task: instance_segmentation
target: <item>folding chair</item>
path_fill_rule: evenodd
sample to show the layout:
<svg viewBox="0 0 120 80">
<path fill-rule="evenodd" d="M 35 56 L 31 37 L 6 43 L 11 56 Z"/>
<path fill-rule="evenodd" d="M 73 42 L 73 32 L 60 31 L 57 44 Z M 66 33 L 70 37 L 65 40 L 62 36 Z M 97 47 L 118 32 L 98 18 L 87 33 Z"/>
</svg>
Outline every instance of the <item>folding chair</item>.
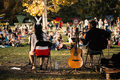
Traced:
<svg viewBox="0 0 120 80">
<path fill-rule="evenodd" d="M 87 68 L 88 66 L 86 66 L 89 63 L 89 67 L 91 63 L 91 68 L 94 69 L 96 68 L 96 66 L 100 66 L 100 61 L 102 57 L 104 57 L 104 55 L 103 55 L 103 51 L 94 51 L 93 54 L 90 54 L 87 52 L 87 54 L 86 54 L 86 59 L 85 58 L 84 67 L 86 67 Z M 95 58 L 96 56 L 99 56 L 97 60 L 94 59 L 93 62 L 90 61 L 88 62 L 88 55 L 95 55 Z M 97 61 L 95 62 L 95 61 Z M 97 63 L 96 63 L 97 62 Z"/>
<path fill-rule="evenodd" d="M 48 63 L 50 60 L 50 70 L 51 68 L 51 61 L 50 50 L 48 46 L 41 46 L 39 43 L 38 41 L 35 46 L 34 53 L 34 63 L 36 67 L 36 59 L 38 58 L 42 58 L 40 57 L 44 58 L 42 57 L 47 58 L 46 69 L 48 68 Z"/>
</svg>

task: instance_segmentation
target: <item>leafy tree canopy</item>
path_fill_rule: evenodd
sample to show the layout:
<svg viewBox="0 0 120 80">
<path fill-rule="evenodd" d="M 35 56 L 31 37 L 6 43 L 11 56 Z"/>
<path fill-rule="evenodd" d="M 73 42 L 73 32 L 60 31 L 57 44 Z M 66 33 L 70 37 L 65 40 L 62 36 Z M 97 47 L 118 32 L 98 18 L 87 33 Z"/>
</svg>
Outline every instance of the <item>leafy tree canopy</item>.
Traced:
<svg viewBox="0 0 120 80">
<path fill-rule="evenodd" d="M 60 5 L 65 6 L 69 6 L 77 2 L 79 0 L 46 0 L 47 3 L 45 3 L 45 0 L 23 0 L 23 5 L 21 5 L 27 9 L 23 10 L 27 12 L 31 14 L 29 15 L 36 16 L 36 15 L 40 16 L 44 13 L 44 9 L 46 9 L 53 12 L 58 12 L 60 8 Z"/>
</svg>

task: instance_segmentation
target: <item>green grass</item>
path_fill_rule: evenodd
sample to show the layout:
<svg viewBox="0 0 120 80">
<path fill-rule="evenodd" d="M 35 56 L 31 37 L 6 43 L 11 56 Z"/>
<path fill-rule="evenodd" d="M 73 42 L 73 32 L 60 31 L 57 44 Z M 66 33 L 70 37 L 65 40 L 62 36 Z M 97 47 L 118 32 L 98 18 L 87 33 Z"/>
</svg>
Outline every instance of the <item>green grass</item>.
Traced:
<svg viewBox="0 0 120 80">
<path fill-rule="evenodd" d="M 28 58 L 29 49 L 29 45 L 25 45 L 24 47 L 14 47 L 4 48 L 0 48 L 0 63 L 2 63 L 3 64 L 9 62 L 7 61 L 14 62 L 18 62 L 22 60 L 23 59 L 27 60 Z M 61 50 L 57 51 L 53 50 L 52 49 L 51 54 L 53 60 L 64 61 L 64 59 L 69 58 L 70 54 L 70 50 Z M 113 46 L 113 48 L 109 49 L 109 51 L 110 57 L 113 53 L 117 54 L 116 53 L 120 52 L 120 46 Z M 108 57 L 108 49 L 106 49 L 103 51 L 105 56 Z M 84 54 L 83 58 L 85 56 Z M 18 61 L 16 61 L 17 58 Z"/>
<path fill-rule="evenodd" d="M 54 78 L 58 80 L 63 79 L 102 79 L 100 78 L 104 79 L 104 75 L 103 77 L 101 74 L 93 72 L 92 74 L 89 70 L 87 71 L 79 71 L 73 72 L 75 71 L 71 72 L 73 73 L 67 74 L 68 73 L 70 68 L 67 63 L 70 56 L 70 50 L 63 50 L 57 51 L 53 50 L 51 51 L 52 65 L 53 70 L 54 68 L 55 62 L 57 61 L 59 65 L 59 69 L 62 69 L 62 71 L 55 71 L 55 73 L 49 74 L 45 76 L 46 73 L 44 72 L 40 72 L 36 74 L 34 74 L 30 71 L 27 72 L 30 74 L 24 73 L 26 72 L 22 73 L 16 72 L 12 74 L 10 73 L 11 71 L 7 73 L 3 73 L 4 74 L 0 76 L 0 80 L 1 78 L 4 79 L 8 74 L 9 78 L 8 76 L 7 80 L 12 80 L 21 79 L 21 77 L 26 79 L 26 77 L 31 80 L 34 79 L 32 80 L 43 79 L 54 79 Z M 29 49 L 29 45 L 25 45 L 24 47 L 16 47 L 4 48 L 0 48 L 0 65 L 3 66 L 7 66 L 9 68 L 11 66 L 21 66 L 21 65 L 23 66 L 27 64 L 28 64 L 29 57 L 28 56 Z M 115 54 L 119 52 L 120 52 L 120 47 L 118 46 L 112 46 L 114 47 L 109 50 L 110 56 L 109 56 L 110 58 L 113 53 L 115 53 Z M 108 50 L 106 49 L 102 52 L 104 52 L 105 57 L 108 57 Z M 84 59 L 86 55 L 84 53 L 83 57 Z M 41 75 L 43 77 L 38 77 Z M 1 74 L 2 72 L 0 70 L 0 72 Z M 31 69 L 30 67 L 27 68 Z M 20 75 L 21 73 L 22 75 L 22 76 Z"/>
<path fill-rule="evenodd" d="M 54 79 L 59 80 L 64 79 L 62 80 L 71 79 L 89 79 L 87 80 L 96 79 L 104 79 L 104 75 L 103 77 L 101 74 L 93 72 L 92 74 L 88 69 L 88 71 L 86 70 L 87 71 L 82 70 L 78 71 L 73 71 L 73 72 L 68 74 L 68 73 L 71 69 L 68 65 L 68 60 L 71 55 L 70 54 L 70 50 L 61 50 L 57 51 L 53 50 L 51 52 L 52 68 L 53 70 L 54 68 L 55 62 L 57 61 L 59 65 L 59 69 L 57 72 L 57 70 L 50 72 L 43 71 L 38 73 L 34 73 L 31 71 L 31 67 L 26 67 L 30 69 L 25 69 L 21 71 L 14 71 L 10 70 L 10 67 L 13 66 L 20 66 L 24 67 L 27 63 L 28 65 L 29 58 L 28 56 L 29 52 L 29 48 L 30 48 L 28 44 L 27 46 L 25 42 L 24 47 L 14 47 L 4 48 L 0 48 L 0 66 L 1 64 L 0 69 L 0 80 L 17 80 L 15 79 L 19 80 L 23 79 L 28 80 L 34 80 L 43 79 L 47 80 L 51 79 L 56 80 Z M 111 56 L 108 56 L 108 49 L 105 49 L 103 52 L 105 56 L 105 57 L 109 57 L 109 59 L 112 55 L 113 54 L 118 54 L 116 53 L 120 52 L 120 46 L 115 45 L 110 49 L 109 50 L 109 55 Z M 63 36 L 64 41 L 66 42 L 67 40 L 65 35 L 63 35 L 63 31 L 61 31 L 61 32 Z M 84 53 L 82 58 L 85 59 L 86 53 L 85 55 Z M 24 41 L 28 41 L 27 39 Z M 61 71 L 59 70 L 62 69 Z M 67 45 L 69 45 L 68 43 Z M 2 67 L 3 65 L 3 69 Z"/>
</svg>

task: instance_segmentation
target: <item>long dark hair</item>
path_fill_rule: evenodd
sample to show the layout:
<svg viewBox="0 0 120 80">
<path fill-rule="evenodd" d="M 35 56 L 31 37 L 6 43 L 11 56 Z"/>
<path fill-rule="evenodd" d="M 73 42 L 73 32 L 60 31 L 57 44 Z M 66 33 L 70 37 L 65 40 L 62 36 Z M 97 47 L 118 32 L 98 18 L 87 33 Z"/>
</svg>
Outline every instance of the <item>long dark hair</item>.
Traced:
<svg viewBox="0 0 120 80">
<path fill-rule="evenodd" d="M 39 24 L 35 24 L 35 34 L 38 41 L 43 41 L 43 36 L 42 25 L 41 24 L 37 25 Z"/>
</svg>

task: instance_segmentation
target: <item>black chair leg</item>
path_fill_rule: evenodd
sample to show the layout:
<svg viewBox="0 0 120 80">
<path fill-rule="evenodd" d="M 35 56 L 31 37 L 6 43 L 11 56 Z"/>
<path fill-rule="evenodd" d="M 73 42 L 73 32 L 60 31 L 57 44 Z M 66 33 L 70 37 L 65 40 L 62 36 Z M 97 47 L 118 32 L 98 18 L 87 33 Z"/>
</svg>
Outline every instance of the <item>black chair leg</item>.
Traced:
<svg viewBox="0 0 120 80">
<path fill-rule="evenodd" d="M 28 65 L 32 65 L 30 60 L 29 58 Z"/>
<path fill-rule="evenodd" d="M 103 56 L 104 58 L 103 52 L 102 54 L 98 54 L 99 56 L 97 63 L 97 65 L 94 60 L 89 62 L 88 61 L 87 57 L 88 59 L 88 53 L 87 53 L 84 64 L 84 67 L 89 69 L 90 66 L 91 68 L 91 69 L 95 70 L 96 66 L 100 67 L 100 61 Z M 90 64 L 89 67 L 87 66 L 88 62 Z M 96 55 L 95 56 L 96 58 Z"/>
<path fill-rule="evenodd" d="M 87 52 L 86 58 L 84 63 L 84 67 L 86 67 L 88 55 L 88 54 Z"/>
<path fill-rule="evenodd" d="M 47 71 L 48 66 L 49 58 L 47 60 L 46 69 Z"/>
</svg>

